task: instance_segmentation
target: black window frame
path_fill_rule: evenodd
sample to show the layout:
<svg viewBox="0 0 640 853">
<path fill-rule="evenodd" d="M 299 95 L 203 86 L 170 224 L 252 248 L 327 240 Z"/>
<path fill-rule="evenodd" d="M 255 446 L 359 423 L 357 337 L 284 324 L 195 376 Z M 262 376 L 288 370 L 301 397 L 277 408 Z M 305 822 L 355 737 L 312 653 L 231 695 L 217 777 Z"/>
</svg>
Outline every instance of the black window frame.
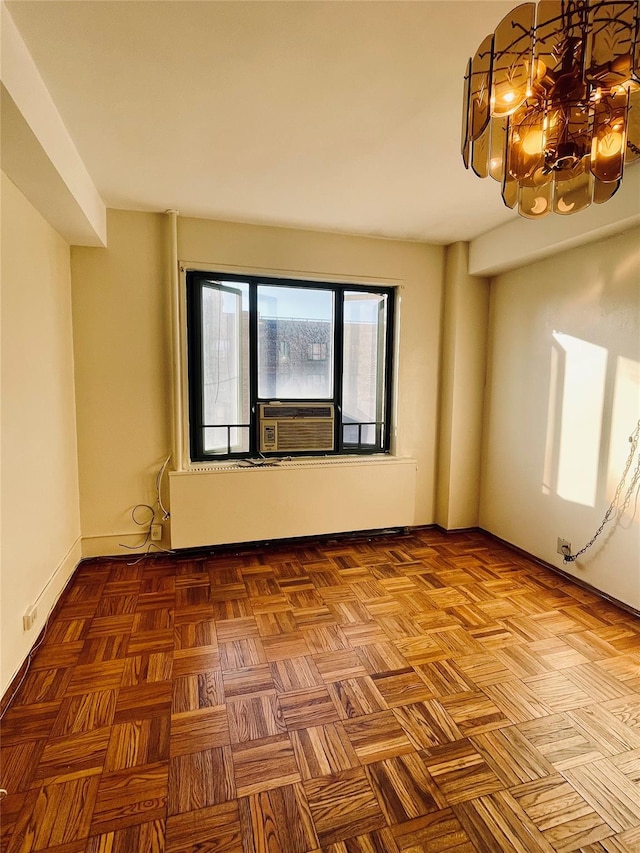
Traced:
<svg viewBox="0 0 640 853">
<path fill-rule="evenodd" d="M 188 268 L 185 272 L 186 280 L 186 300 L 189 458 L 194 463 L 257 458 L 388 454 L 390 450 L 395 323 L 395 287 L 350 283 L 249 275 Z M 259 285 L 306 288 L 331 291 L 334 296 L 334 307 L 332 349 L 333 361 L 333 395 L 329 397 L 304 398 L 303 403 L 332 403 L 335 408 L 334 435 L 334 451 L 261 452 L 258 448 L 258 407 L 260 403 L 301 401 L 301 397 L 259 397 L 258 392 L 258 305 L 257 294 Z M 203 381 L 202 300 L 203 287 L 215 283 L 232 290 L 234 282 L 248 284 L 249 360 L 249 424 L 226 425 L 229 451 L 225 454 L 208 452 L 204 450 L 204 392 Z M 384 368 L 385 384 L 382 403 L 382 421 L 361 423 L 358 430 L 359 442 L 345 442 L 342 417 L 344 342 L 344 293 L 360 293 L 386 296 L 386 325 L 384 343 Z M 235 427 L 249 428 L 249 450 L 240 452 L 230 450 L 230 430 Z M 362 443 L 362 426 L 375 423 L 377 442 L 375 446 Z"/>
</svg>

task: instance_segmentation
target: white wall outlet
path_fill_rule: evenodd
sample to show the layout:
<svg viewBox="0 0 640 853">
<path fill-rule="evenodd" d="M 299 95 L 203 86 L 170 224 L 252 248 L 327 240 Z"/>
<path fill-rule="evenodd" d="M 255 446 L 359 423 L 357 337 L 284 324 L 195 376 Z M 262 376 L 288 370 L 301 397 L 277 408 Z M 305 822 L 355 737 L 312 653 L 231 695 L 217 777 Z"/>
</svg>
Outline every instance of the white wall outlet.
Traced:
<svg viewBox="0 0 640 853">
<path fill-rule="evenodd" d="M 569 556 L 571 553 L 571 543 L 567 540 L 558 537 L 557 542 L 557 553 L 564 557 L 565 556 Z"/>
<path fill-rule="evenodd" d="M 153 523 L 151 526 L 151 541 L 160 541 L 162 538 L 162 523 Z"/>
<path fill-rule="evenodd" d="M 25 632 L 31 629 L 37 617 L 37 608 L 35 605 L 31 605 L 26 611 L 23 616 L 23 629 Z"/>
</svg>

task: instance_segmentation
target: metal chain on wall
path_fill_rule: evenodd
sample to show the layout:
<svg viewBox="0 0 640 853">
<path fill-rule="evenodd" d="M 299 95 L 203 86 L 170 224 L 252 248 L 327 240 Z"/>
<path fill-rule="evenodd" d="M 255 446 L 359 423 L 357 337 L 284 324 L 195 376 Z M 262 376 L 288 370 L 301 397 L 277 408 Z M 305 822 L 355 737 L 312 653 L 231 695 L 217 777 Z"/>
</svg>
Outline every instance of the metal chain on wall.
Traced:
<svg viewBox="0 0 640 853">
<path fill-rule="evenodd" d="M 577 552 L 573 554 L 566 554 L 563 560 L 564 564 L 573 562 L 590 548 L 601 534 L 607 523 L 615 517 L 620 517 L 624 515 L 631 501 L 633 495 L 640 485 L 640 455 L 621 504 L 619 505 L 620 497 L 636 453 L 640 436 L 640 419 L 633 432 L 629 437 L 631 447 L 623 473 L 613 498 L 606 512 L 602 522 L 590 540 Z"/>
</svg>

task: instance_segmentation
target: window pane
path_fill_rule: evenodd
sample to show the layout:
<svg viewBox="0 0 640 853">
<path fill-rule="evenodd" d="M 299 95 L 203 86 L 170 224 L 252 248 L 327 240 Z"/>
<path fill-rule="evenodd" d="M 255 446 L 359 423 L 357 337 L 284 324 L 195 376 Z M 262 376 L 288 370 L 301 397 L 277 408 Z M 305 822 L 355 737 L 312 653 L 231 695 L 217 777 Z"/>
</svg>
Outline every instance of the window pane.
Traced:
<svg viewBox="0 0 640 853">
<path fill-rule="evenodd" d="M 359 441 L 359 428 L 357 424 L 345 424 L 343 421 L 343 443 L 351 445 L 357 445 Z"/>
<path fill-rule="evenodd" d="M 202 290 L 202 360 L 203 394 L 204 449 L 208 453 L 248 452 L 249 447 L 249 429 L 237 429 L 241 425 L 249 426 L 248 335 L 248 284 L 235 283 L 227 285 L 205 284 Z"/>
<path fill-rule="evenodd" d="M 331 291 L 297 287 L 258 285 L 258 397 L 265 399 L 327 399 L 333 396 L 333 361 L 334 297 Z"/>
<path fill-rule="evenodd" d="M 361 431 L 361 444 L 364 445 L 373 446 L 377 444 L 376 435 L 376 424 L 363 424 Z"/>
<path fill-rule="evenodd" d="M 345 444 L 358 444 L 372 448 L 381 447 L 383 438 L 383 418 L 386 381 L 385 370 L 386 360 L 385 347 L 387 323 L 387 294 L 344 292 L 344 305 L 343 407 L 342 420 L 345 425 L 343 436 Z M 354 428 L 346 429 L 348 424 L 363 424 L 358 442 L 358 430 Z"/>
<path fill-rule="evenodd" d="M 203 446 L 206 453 L 213 454 L 221 454 L 249 452 L 249 427 L 225 427 L 205 427 L 203 431 Z"/>
</svg>

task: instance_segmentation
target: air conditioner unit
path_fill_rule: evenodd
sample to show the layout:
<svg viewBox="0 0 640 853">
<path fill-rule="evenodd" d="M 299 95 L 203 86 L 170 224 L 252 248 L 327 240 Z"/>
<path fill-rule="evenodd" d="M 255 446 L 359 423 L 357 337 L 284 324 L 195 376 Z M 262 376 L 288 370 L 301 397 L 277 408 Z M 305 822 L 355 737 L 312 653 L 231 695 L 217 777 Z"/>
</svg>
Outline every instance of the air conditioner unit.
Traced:
<svg viewBox="0 0 640 853">
<path fill-rule="evenodd" d="M 334 437 L 334 405 L 327 403 L 277 403 L 258 404 L 258 447 L 260 452 L 279 452 L 277 453 L 331 451 L 335 450 Z"/>
</svg>

